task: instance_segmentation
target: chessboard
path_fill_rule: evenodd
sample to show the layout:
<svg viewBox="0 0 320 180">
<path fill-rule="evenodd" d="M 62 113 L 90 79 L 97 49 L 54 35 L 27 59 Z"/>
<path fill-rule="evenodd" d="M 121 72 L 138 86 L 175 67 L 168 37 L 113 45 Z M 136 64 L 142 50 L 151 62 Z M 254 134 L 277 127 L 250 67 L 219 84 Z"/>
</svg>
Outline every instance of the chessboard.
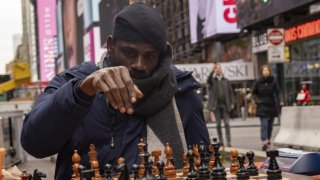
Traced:
<svg viewBox="0 0 320 180">
<path fill-rule="evenodd" d="M 110 180 L 114 179 L 123 180 L 140 180 L 138 179 L 150 180 L 156 179 L 163 180 L 182 180 L 187 179 L 191 180 L 202 179 L 214 179 L 218 180 L 241 179 L 289 179 L 281 171 L 277 163 L 276 158 L 280 153 L 276 150 L 268 150 L 267 155 L 270 159 L 269 168 L 265 171 L 258 169 L 254 162 L 254 152 L 250 151 L 245 154 L 238 153 L 237 149 L 233 149 L 230 153 L 230 164 L 228 167 L 224 167 L 220 158 L 220 143 L 214 138 L 212 143 L 209 147 L 205 147 L 201 141 L 199 145 L 188 146 L 188 151 L 183 154 L 183 163 L 184 165 L 182 169 L 176 169 L 172 155 L 172 150 L 169 144 L 167 143 L 163 151 L 165 155 L 165 162 L 160 159 L 162 152 L 161 150 L 156 150 L 148 153 L 147 143 L 142 138 L 137 145 L 138 151 L 139 149 L 140 162 L 133 165 L 130 169 L 126 164 L 126 160 L 121 157 L 117 160 L 117 166 L 109 164 L 103 165 L 103 168 L 99 168 L 99 163 L 97 159 L 97 155 L 94 144 L 90 145 L 88 154 L 90 167 L 86 169 L 80 163 L 81 158 L 76 149 L 72 157 L 73 166 L 72 164 L 73 173 L 69 176 L 71 180 L 93 179 L 96 180 Z"/>
</svg>

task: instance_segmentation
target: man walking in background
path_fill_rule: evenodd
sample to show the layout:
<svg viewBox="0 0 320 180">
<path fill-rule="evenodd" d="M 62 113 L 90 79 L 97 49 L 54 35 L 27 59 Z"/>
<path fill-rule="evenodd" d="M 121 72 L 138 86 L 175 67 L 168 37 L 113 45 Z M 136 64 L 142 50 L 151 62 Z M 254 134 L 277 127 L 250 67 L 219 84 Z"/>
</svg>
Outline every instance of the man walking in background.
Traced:
<svg viewBox="0 0 320 180">
<path fill-rule="evenodd" d="M 230 147 L 231 145 L 231 137 L 229 119 L 230 121 L 230 113 L 234 106 L 234 98 L 233 91 L 231 87 L 228 79 L 224 77 L 221 69 L 221 65 L 219 64 L 214 64 L 213 69 L 213 70 L 210 74 L 207 80 L 207 82 L 209 85 L 209 96 L 208 109 L 213 112 L 214 112 L 216 120 L 217 126 L 217 132 L 219 140 L 222 144 L 224 143 L 222 134 L 221 123 L 221 119 L 223 118 L 225 126 L 226 137 L 227 143 L 226 141 L 226 146 Z"/>
</svg>

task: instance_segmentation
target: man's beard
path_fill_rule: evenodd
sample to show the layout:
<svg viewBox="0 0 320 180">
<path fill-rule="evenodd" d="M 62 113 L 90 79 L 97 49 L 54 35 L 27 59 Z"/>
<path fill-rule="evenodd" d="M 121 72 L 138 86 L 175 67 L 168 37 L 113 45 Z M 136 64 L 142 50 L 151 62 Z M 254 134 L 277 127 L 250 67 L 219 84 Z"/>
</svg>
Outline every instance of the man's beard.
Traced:
<svg viewBox="0 0 320 180">
<path fill-rule="evenodd" d="M 147 71 L 143 70 L 130 69 L 129 74 L 130 72 L 130 76 L 134 79 L 145 79 L 149 77 L 150 77 L 150 75 Z"/>
</svg>

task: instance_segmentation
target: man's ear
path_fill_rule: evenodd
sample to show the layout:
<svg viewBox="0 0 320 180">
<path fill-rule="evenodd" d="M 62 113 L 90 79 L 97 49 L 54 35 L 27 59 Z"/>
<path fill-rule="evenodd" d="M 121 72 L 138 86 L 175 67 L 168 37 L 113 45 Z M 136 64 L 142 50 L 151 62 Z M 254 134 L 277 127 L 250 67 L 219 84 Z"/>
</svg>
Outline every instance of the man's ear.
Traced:
<svg viewBox="0 0 320 180">
<path fill-rule="evenodd" d="M 109 37 L 108 35 L 107 42 L 107 49 L 109 53 L 110 51 L 111 53 L 112 49 L 114 49 L 114 41 L 111 35 Z"/>
</svg>

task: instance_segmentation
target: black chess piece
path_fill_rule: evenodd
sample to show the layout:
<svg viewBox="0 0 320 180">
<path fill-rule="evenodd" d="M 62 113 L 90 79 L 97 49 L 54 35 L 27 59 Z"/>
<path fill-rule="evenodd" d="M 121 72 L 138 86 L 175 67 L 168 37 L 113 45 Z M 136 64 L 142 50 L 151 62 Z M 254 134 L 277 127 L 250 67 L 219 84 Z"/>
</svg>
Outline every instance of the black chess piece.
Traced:
<svg viewBox="0 0 320 180">
<path fill-rule="evenodd" d="M 42 178 L 46 178 L 46 174 L 45 173 L 40 171 L 37 169 L 35 169 L 33 175 L 33 180 L 41 180 Z"/>
<path fill-rule="evenodd" d="M 187 178 L 185 179 L 190 180 L 199 180 L 199 174 L 195 171 L 195 167 L 194 156 L 195 156 L 192 150 L 191 144 L 190 146 L 189 144 L 187 155 L 189 162 L 189 171 L 187 175 Z"/>
<path fill-rule="evenodd" d="M 243 154 L 239 154 L 238 157 L 239 165 L 239 169 L 236 174 L 237 175 L 237 179 L 240 180 L 249 180 L 250 176 L 249 178 L 249 174 L 247 170 L 244 166 L 245 160 L 245 155 Z"/>
<path fill-rule="evenodd" d="M 279 156 L 279 151 L 277 150 L 268 150 L 266 152 L 268 158 L 269 156 L 269 164 L 267 172 L 267 179 L 270 180 L 277 180 L 282 179 L 281 169 L 280 171 L 278 164 L 276 160 L 276 157 Z"/>
<path fill-rule="evenodd" d="M 249 176 L 258 176 L 259 174 L 257 166 L 254 163 L 254 157 L 255 155 L 253 151 L 250 151 L 246 153 L 246 155 L 248 159 L 249 163 L 247 167 L 247 170 L 249 174 Z"/>
<path fill-rule="evenodd" d="M 164 167 L 165 165 L 163 161 L 161 160 L 159 161 L 158 161 L 157 165 L 159 172 L 159 177 L 158 175 L 157 180 L 167 180 L 167 178 L 164 174 Z"/>
<path fill-rule="evenodd" d="M 104 167 L 105 175 L 105 179 L 108 180 L 113 180 L 112 173 L 112 171 L 113 169 L 111 164 L 106 164 Z"/>
<path fill-rule="evenodd" d="M 145 165 L 144 163 L 145 168 L 145 172 L 143 177 L 142 180 L 155 180 L 156 178 L 153 174 L 152 170 L 153 162 L 150 158 L 149 160 L 150 154 L 149 152 L 145 152 Z"/>
<path fill-rule="evenodd" d="M 211 144 L 214 149 L 214 153 L 215 159 L 214 166 L 211 175 L 211 179 L 214 180 L 226 180 L 226 176 L 227 174 L 224 167 L 221 162 L 220 159 L 220 154 L 219 150 L 221 146 L 219 142 L 217 142 L 216 138 L 212 139 L 214 140 L 213 144 Z"/>
<path fill-rule="evenodd" d="M 92 178 L 93 176 L 94 178 L 94 171 L 91 169 L 87 169 L 82 165 L 80 165 L 78 169 L 79 169 L 80 175 L 80 179 L 83 180 L 91 180 Z"/>
<path fill-rule="evenodd" d="M 121 164 L 117 166 L 116 170 L 121 173 L 120 178 L 119 176 L 118 180 L 129 180 L 130 178 L 130 174 L 127 166 L 125 160 L 123 160 L 125 161 Z"/>
<path fill-rule="evenodd" d="M 210 179 L 210 171 L 206 158 L 206 150 L 205 145 L 204 147 L 202 140 L 200 143 L 199 150 L 201 162 L 200 160 L 200 166 L 198 170 L 200 180 L 206 180 Z"/>
<path fill-rule="evenodd" d="M 133 180 L 139 180 L 139 165 L 137 164 L 133 164 L 132 168 L 131 169 L 133 176 Z"/>
</svg>

